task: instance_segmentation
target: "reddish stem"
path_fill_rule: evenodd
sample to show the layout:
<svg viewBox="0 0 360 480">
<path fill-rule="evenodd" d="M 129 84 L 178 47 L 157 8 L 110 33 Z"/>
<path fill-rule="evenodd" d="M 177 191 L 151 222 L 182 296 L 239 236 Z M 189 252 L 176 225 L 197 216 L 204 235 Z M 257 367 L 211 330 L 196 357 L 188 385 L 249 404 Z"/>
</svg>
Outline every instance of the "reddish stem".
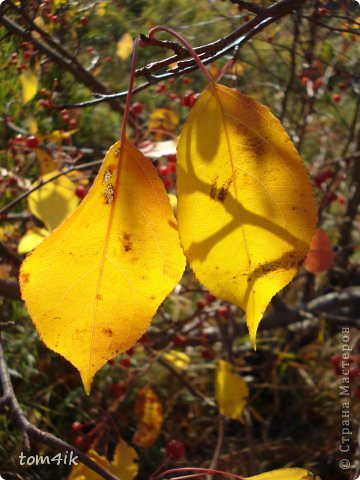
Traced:
<svg viewBox="0 0 360 480">
<path fill-rule="evenodd" d="M 176 32 L 170 28 L 163 26 L 157 26 L 150 29 L 148 36 L 149 36 L 150 40 L 154 39 L 155 33 L 161 31 L 166 32 L 175 37 L 178 41 L 184 45 L 196 62 L 203 74 L 206 79 L 210 85 L 213 85 L 215 82 L 210 74 L 203 64 L 199 56 L 187 41 L 180 35 Z"/>
<path fill-rule="evenodd" d="M 133 87 L 135 78 L 135 74 L 137 62 L 138 54 L 138 44 L 139 40 L 135 39 L 134 43 L 132 60 L 131 65 L 130 77 L 127 97 L 124 112 L 121 130 L 121 143 L 123 143 L 126 138 L 126 128 L 130 111 L 132 96 Z"/>
</svg>

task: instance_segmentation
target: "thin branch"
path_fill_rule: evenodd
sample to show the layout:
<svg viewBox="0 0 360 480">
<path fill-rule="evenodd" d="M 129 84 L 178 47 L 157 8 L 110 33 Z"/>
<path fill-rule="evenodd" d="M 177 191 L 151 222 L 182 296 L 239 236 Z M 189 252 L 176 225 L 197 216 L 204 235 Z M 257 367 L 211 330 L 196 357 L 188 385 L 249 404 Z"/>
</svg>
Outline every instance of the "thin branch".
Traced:
<svg viewBox="0 0 360 480">
<path fill-rule="evenodd" d="M 32 193 L 41 188 L 45 185 L 53 181 L 62 176 L 66 175 L 71 172 L 75 170 L 80 170 L 89 168 L 95 165 L 98 165 L 102 163 L 102 160 L 98 160 L 79 165 L 74 165 L 61 172 L 60 172 L 49 178 L 45 181 L 40 182 L 39 184 L 24 192 L 16 198 L 3 207 L 0 211 L 0 215 L 4 214 L 10 209 L 18 203 L 27 197 Z"/>
<path fill-rule="evenodd" d="M 106 480 L 119 480 L 119 478 L 101 466 L 81 451 L 62 440 L 51 434 L 43 431 L 32 425 L 25 415 L 16 397 L 11 380 L 6 360 L 1 337 L 0 340 L 0 378 L 3 390 L 3 396 L 0 404 L 8 406 L 15 421 L 22 433 L 24 444 L 26 449 L 30 449 L 30 439 L 45 445 L 52 447 L 58 451 L 65 452 L 73 452 L 79 459 L 82 463 Z"/>
<path fill-rule="evenodd" d="M 194 48 L 205 66 L 224 56 L 235 49 L 240 47 L 261 31 L 284 16 L 301 7 L 307 0 L 282 0 L 265 8 L 255 17 L 226 36 L 213 42 Z M 187 50 L 175 42 L 159 40 L 152 40 L 145 35 L 141 35 L 142 41 L 150 45 L 155 45 L 162 48 L 171 48 L 176 54 L 156 62 L 147 65 L 137 70 L 136 77 L 145 77 L 147 81 L 134 89 L 132 93 L 135 94 L 161 81 L 190 73 L 198 68 L 197 64 L 193 59 L 189 59 L 189 54 Z M 114 94 L 101 94 L 101 92 L 94 94 L 100 98 L 74 104 L 65 104 L 57 106 L 58 109 L 67 108 L 82 108 L 94 105 L 112 99 L 118 99 L 126 97 L 128 91 L 125 91 Z M 167 67 L 173 63 L 177 63 L 177 67 L 169 70 L 165 73 L 158 75 L 154 73 Z"/>
</svg>

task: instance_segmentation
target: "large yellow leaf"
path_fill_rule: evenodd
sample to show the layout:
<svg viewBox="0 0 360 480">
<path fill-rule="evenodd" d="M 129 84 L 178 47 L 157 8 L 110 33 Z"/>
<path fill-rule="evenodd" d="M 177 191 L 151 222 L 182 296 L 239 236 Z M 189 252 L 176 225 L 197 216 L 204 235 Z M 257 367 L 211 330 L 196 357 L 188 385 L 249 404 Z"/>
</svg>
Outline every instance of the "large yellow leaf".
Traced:
<svg viewBox="0 0 360 480">
<path fill-rule="evenodd" d="M 246 404 L 249 394 L 248 386 L 242 378 L 232 372 L 232 365 L 226 361 L 220 360 L 216 373 L 216 391 L 215 395 L 218 405 L 220 414 L 224 415 L 232 419 L 241 420 L 244 408 Z"/>
<path fill-rule="evenodd" d="M 57 166 L 54 160 L 50 154 L 45 150 L 41 148 L 36 148 L 35 152 L 39 164 L 40 170 L 41 175 L 45 175 L 48 173 L 53 172 L 57 170 Z"/>
<path fill-rule="evenodd" d="M 122 480 L 133 480 L 137 475 L 139 468 L 137 451 L 129 446 L 124 440 L 120 440 L 115 450 L 113 459 L 111 462 L 105 457 L 99 455 L 96 451 L 92 450 L 88 451 L 87 455 L 100 466 L 108 470 Z M 99 480 L 103 478 L 80 462 L 79 464 L 73 467 L 68 480 Z"/>
<path fill-rule="evenodd" d="M 125 60 L 132 54 L 133 50 L 133 46 L 134 42 L 132 37 L 130 33 L 126 32 L 126 34 L 125 32 L 117 43 L 117 48 L 116 55 L 123 60 Z"/>
<path fill-rule="evenodd" d="M 50 231 L 54 230 L 77 206 L 79 202 L 79 198 L 75 194 L 75 186 L 66 176 L 62 176 L 52 181 L 51 181 L 29 195 L 28 199 L 28 203 L 30 211 L 45 224 L 46 228 Z M 61 172 L 55 170 L 50 173 L 46 174 L 41 177 L 41 181 L 46 181 Z M 39 180 L 32 185 L 32 187 L 39 185 Z"/>
<path fill-rule="evenodd" d="M 47 346 L 67 358 L 80 372 L 85 388 L 88 393 L 94 375 L 109 359 L 130 348 L 146 330 L 159 305 L 180 279 L 185 266 L 185 260 L 179 242 L 176 224 L 165 189 L 152 163 L 126 140 L 120 148 L 120 141 L 111 147 L 92 187 L 78 208 L 46 239 L 25 260 L 21 268 L 20 279 L 21 291 L 29 312 L 43 340 Z"/>
<path fill-rule="evenodd" d="M 178 213 L 179 233 L 185 253 L 196 276 L 214 295 L 239 305 L 245 310 L 251 340 L 255 346 L 257 328 L 264 312 L 272 297 L 292 280 L 306 255 L 315 229 L 317 215 L 315 202 L 307 171 L 283 127 L 266 107 L 232 89 L 219 85 L 209 87 L 203 92 L 190 113 L 179 142 L 177 159 Z"/>
<path fill-rule="evenodd" d="M 319 480 L 321 479 L 310 472 L 304 469 L 296 468 L 287 468 L 285 469 L 275 470 L 251 477 L 247 477 L 247 480 Z"/>
<path fill-rule="evenodd" d="M 24 104 L 28 102 L 36 95 L 38 87 L 38 78 L 36 74 L 31 70 L 27 69 L 20 75 L 20 79 L 22 86 L 22 92 L 23 104 Z"/>
<path fill-rule="evenodd" d="M 156 394 L 151 387 L 148 386 L 137 392 L 137 396 L 136 400 L 135 409 L 137 420 L 137 428 L 133 438 L 133 443 L 144 448 L 150 448 L 159 436 L 163 422 L 163 411 L 162 406 Z"/>
</svg>

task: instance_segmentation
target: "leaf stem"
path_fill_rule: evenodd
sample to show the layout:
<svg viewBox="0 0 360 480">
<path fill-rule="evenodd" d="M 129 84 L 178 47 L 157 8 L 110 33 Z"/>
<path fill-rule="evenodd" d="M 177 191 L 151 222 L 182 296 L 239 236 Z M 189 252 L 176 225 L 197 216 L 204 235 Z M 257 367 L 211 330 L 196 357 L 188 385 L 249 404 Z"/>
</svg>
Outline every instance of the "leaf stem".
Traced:
<svg viewBox="0 0 360 480">
<path fill-rule="evenodd" d="M 150 29 L 148 36 L 153 41 L 155 33 L 161 31 L 166 32 L 175 37 L 178 41 L 184 45 L 197 64 L 199 68 L 210 85 L 213 85 L 215 82 L 211 75 L 205 67 L 200 58 L 196 52 L 190 44 L 179 34 L 170 28 L 163 26 L 157 26 Z"/>
<path fill-rule="evenodd" d="M 123 118 L 121 130 L 121 145 L 126 138 L 126 128 L 130 111 L 132 96 L 136 68 L 138 55 L 138 44 L 139 40 L 135 38 L 134 42 L 133 53 L 131 65 L 129 85 L 128 90 Z"/>
</svg>

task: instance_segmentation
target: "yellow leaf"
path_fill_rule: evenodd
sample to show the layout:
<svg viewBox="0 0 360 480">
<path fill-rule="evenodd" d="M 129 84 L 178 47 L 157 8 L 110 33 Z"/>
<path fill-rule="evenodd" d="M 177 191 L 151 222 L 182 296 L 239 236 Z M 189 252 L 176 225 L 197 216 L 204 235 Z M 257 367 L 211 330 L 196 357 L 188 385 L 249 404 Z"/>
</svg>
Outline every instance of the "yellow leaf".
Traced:
<svg viewBox="0 0 360 480">
<path fill-rule="evenodd" d="M 92 450 L 86 452 L 88 456 L 99 465 L 108 470 L 122 480 L 133 480 L 137 475 L 139 469 L 138 462 L 139 461 L 137 452 L 123 440 L 120 440 L 115 450 L 113 459 L 111 463 L 106 457 L 99 455 L 96 451 Z M 73 467 L 68 480 L 99 480 L 103 478 L 81 463 Z"/>
<path fill-rule="evenodd" d="M 177 116 L 171 109 L 163 108 L 158 108 L 153 111 L 150 116 L 148 126 L 150 130 L 158 129 L 170 131 L 175 131 L 179 123 L 179 120 Z"/>
<path fill-rule="evenodd" d="M 247 478 L 246 480 L 319 480 L 321 479 L 305 469 L 295 468 L 287 468 L 285 469 L 276 470 L 265 473 Z"/>
<path fill-rule="evenodd" d="M 186 370 L 188 367 L 191 360 L 189 356 L 183 352 L 182 352 L 175 350 L 170 350 L 169 352 L 162 354 L 162 358 L 176 369 L 179 370 Z"/>
<path fill-rule="evenodd" d="M 220 360 L 216 373 L 216 391 L 215 395 L 219 408 L 219 413 L 232 419 L 241 420 L 244 408 L 246 404 L 249 395 L 249 391 L 246 383 L 241 377 L 233 373 L 232 372 L 232 365 L 226 361 Z"/>
<path fill-rule="evenodd" d="M 37 121 L 34 116 L 30 116 L 28 123 L 28 128 L 31 135 L 36 135 L 36 134 L 38 131 L 38 126 Z"/>
<path fill-rule="evenodd" d="M 36 148 L 35 152 L 39 164 L 40 170 L 41 175 L 43 176 L 51 172 L 53 172 L 57 170 L 57 166 L 51 155 L 45 150 L 40 148 Z"/>
<path fill-rule="evenodd" d="M 75 185 L 65 176 L 61 176 L 43 186 L 29 195 L 28 199 L 28 203 L 30 211 L 45 224 L 46 228 L 50 231 L 54 230 L 77 206 L 79 202 L 79 198 L 75 194 Z M 56 175 L 59 171 L 54 171 L 42 176 L 41 180 L 46 181 Z M 32 187 L 38 186 L 39 180 L 32 185 Z"/>
<path fill-rule="evenodd" d="M 71 137 L 72 135 L 78 131 L 77 129 L 73 129 L 73 130 L 66 131 L 60 130 L 55 130 L 50 133 L 51 134 L 43 135 L 38 135 L 38 137 L 40 141 L 45 140 L 61 143 L 63 139 L 67 139 Z"/>
<path fill-rule="evenodd" d="M 157 439 L 162 427 L 163 421 L 162 406 L 157 396 L 150 386 L 145 388 L 137 392 L 137 395 L 135 407 L 135 411 L 137 419 L 137 428 L 133 438 L 135 444 L 144 448 L 150 448 Z"/>
<path fill-rule="evenodd" d="M 123 60 L 125 60 L 132 54 L 134 41 L 132 37 L 129 33 L 125 32 L 120 39 L 117 44 L 117 48 L 116 55 Z"/>
<path fill-rule="evenodd" d="M 174 213 L 175 214 L 176 214 L 177 208 L 177 199 L 176 195 L 172 194 L 173 193 L 168 193 L 169 201 L 170 199 L 170 204 Z"/>
<path fill-rule="evenodd" d="M 26 69 L 20 76 L 20 80 L 22 85 L 22 90 L 23 104 L 27 103 L 28 102 L 36 95 L 38 87 L 38 78 L 36 74 L 31 70 L 30 69 Z"/>
<path fill-rule="evenodd" d="M 178 216 L 180 238 L 187 258 L 196 276 L 214 295 L 238 305 L 245 311 L 251 340 L 255 346 L 257 329 L 263 314 L 272 297 L 292 280 L 308 251 L 310 242 L 315 230 L 317 211 L 312 188 L 307 171 L 283 127 L 267 108 L 253 99 L 225 86 L 215 85 L 207 88 L 198 99 L 189 116 L 179 142 L 177 160 Z"/>
<path fill-rule="evenodd" d="M 18 250 L 17 248 L 19 254 L 24 254 L 28 253 L 36 247 L 48 236 L 50 232 L 48 230 L 35 227 L 29 229 L 20 240 L 18 246 Z"/>
<path fill-rule="evenodd" d="M 94 375 L 109 359 L 127 350 L 143 335 L 158 307 L 180 279 L 185 267 L 185 260 L 180 246 L 175 219 L 172 212 L 167 194 L 155 168 L 133 145 L 126 141 L 122 146 L 119 141 L 110 148 L 91 189 L 75 212 L 60 225 L 23 263 L 20 275 L 21 291 L 29 312 L 43 340 L 49 348 L 61 354 L 79 370 L 87 393 Z"/>
</svg>

